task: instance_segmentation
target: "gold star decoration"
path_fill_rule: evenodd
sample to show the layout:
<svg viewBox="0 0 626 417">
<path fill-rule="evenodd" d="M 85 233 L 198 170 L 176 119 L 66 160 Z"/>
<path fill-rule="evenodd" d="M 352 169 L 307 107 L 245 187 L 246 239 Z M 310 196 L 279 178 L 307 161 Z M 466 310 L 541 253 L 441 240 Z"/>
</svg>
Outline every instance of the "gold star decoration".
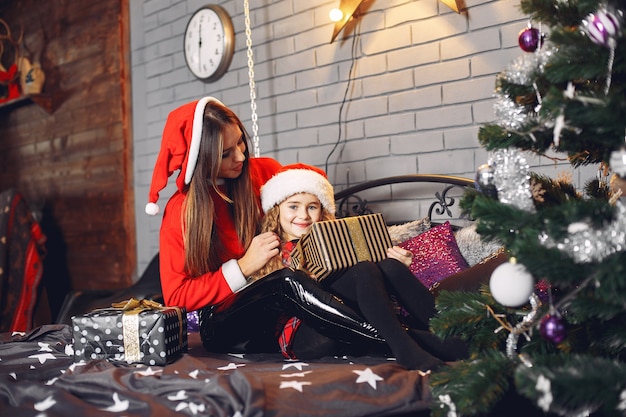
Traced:
<svg viewBox="0 0 626 417">
<path fill-rule="evenodd" d="M 463 0 L 441 0 L 441 1 L 453 10 L 458 13 L 460 13 L 460 10 L 464 7 L 463 4 Z"/>
<path fill-rule="evenodd" d="M 332 43 L 335 39 L 339 33 L 352 18 L 355 13 L 360 6 L 363 0 L 341 0 L 339 8 L 343 12 L 343 16 L 340 21 L 335 22 L 335 25 L 332 37 L 330 43 Z"/>
</svg>

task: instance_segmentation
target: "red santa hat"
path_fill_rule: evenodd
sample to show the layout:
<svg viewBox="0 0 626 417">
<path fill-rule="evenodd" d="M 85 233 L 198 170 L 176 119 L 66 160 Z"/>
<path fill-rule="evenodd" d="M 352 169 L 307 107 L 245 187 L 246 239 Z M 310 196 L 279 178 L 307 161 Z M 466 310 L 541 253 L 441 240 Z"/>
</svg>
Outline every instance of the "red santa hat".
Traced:
<svg viewBox="0 0 626 417">
<path fill-rule="evenodd" d="M 204 110 L 208 103 L 213 102 L 223 105 L 220 101 L 212 97 L 205 97 L 199 100 L 184 105 L 170 112 L 163 131 L 161 147 L 156 161 L 149 192 L 149 199 L 145 209 L 147 214 L 155 215 L 160 211 L 157 203 L 160 191 L 167 185 L 168 179 L 174 171 L 180 170 L 176 182 L 178 189 L 182 191 L 191 181 L 197 161 L 202 134 Z"/>
<path fill-rule="evenodd" d="M 335 213 L 334 191 L 324 171 L 314 166 L 299 163 L 284 166 L 271 178 L 261 187 L 261 197 L 262 209 L 266 213 L 274 206 L 281 203 L 286 199 L 292 195 L 305 192 L 316 196 L 320 201 L 323 207 L 333 214 Z"/>
</svg>

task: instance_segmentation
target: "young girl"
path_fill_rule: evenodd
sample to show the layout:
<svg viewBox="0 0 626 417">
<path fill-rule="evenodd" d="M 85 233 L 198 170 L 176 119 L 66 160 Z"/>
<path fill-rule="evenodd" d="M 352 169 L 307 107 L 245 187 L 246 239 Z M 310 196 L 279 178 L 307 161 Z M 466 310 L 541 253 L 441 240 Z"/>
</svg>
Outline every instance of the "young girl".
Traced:
<svg viewBox="0 0 626 417">
<path fill-rule="evenodd" d="M 388 258 L 377 263 L 368 261 L 360 262 L 340 275 L 322 283 L 321 285 L 363 314 L 364 318 L 376 328 L 387 342 L 398 363 L 410 369 L 428 370 L 440 366 L 444 360 L 455 360 L 465 355 L 465 347 L 457 340 L 442 342 L 428 332 L 430 318 L 434 315 L 434 298 L 425 286 L 415 278 L 408 268 L 412 259 L 412 253 L 397 246 L 387 249 Z M 291 267 L 291 252 L 299 238 L 309 231 L 314 222 L 334 219 L 335 208 L 333 188 L 326 178 L 325 173 L 315 167 L 302 164 L 296 164 L 284 167 L 261 188 L 262 207 L 265 214 L 262 224 L 262 232 L 274 232 L 281 238 L 281 254 L 273 258 L 256 274 L 261 277 L 277 269 Z M 316 356 L 332 353 L 320 351 L 324 348 L 331 349 L 337 348 L 310 326 L 303 325 L 299 318 L 292 318 L 287 323 L 281 342 L 283 353 L 288 357 Z M 393 293 L 411 316 L 415 328 L 407 332 L 400 321 L 390 300 L 389 292 Z M 313 353 L 312 346 L 318 351 Z"/>
<path fill-rule="evenodd" d="M 161 148 L 155 165 L 146 212 L 154 215 L 158 213 L 158 194 L 166 185 L 172 172 L 180 171 L 176 181 L 177 190 L 165 206 L 160 233 L 160 277 L 165 304 L 184 307 L 189 311 L 199 310 L 201 335 L 206 348 L 230 349 L 238 343 L 249 344 L 248 350 L 266 350 L 267 335 L 274 333 L 277 313 L 286 309 L 285 305 L 299 314 L 337 330 L 337 337 L 345 336 L 346 332 L 376 340 L 380 339 L 375 329 L 327 293 L 311 285 L 308 278 L 295 273 L 280 273 L 255 285 L 248 285 L 248 279 L 280 252 L 278 235 L 269 232 L 256 235 L 261 217 L 259 188 L 281 168 L 279 163 L 269 158 L 249 158 L 248 136 L 242 123 L 234 113 L 215 98 L 206 97 L 177 108 L 169 114 L 163 133 Z M 275 309 L 269 308 L 269 304 L 278 305 Z"/>
</svg>

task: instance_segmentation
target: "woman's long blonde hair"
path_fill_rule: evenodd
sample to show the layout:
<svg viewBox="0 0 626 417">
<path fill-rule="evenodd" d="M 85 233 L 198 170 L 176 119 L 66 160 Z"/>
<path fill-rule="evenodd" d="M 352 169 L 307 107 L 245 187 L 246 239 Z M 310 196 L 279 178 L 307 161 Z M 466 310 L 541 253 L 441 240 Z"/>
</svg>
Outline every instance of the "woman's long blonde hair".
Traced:
<svg viewBox="0 0 626 417">
<path fill-rule="evenodd" d="M 221 198 L 229 203 L 240 242 L 244 248 L 248 247 L 257 230 L 260 219 L 260 210 L 256 200 L 250 173 L 249 162 L 250 158 L 248 145 L 249 136 L 240 120 L 233 111 L 217 102 L 209 102 L 205 107 L 202 132 L 197 163 L 183 206 L 183 230 L 185 250 L 185 272 L 193 277 L 219 269 L 221 262 L 219 254 L 224 250 L 223 244 L 216 235 L 214 202 L 211 196 L 211 188 Z M 222 161 L 224 129 L 233 123 L 240 128 L 245 140 L 245 158 L 241 175 L 235 179 L 224 179 L 226 193 L 217 188 L 218 176 Z"/>
<path fill-rule="evenodd" d="M 269 260 L 264 267 L 259 270 L 254 276 L 254 278 L 259 278 L 284 267 L 282 261 L 282 246 L 286 241 L 284 233 L 279 220 L 280 210 L 279 203 L 273 206 L 265 215 L 262 220 L 261 227 L 261 233 L 270 231 L 275 233 L 280 237 L 281 243 L 281 250 L 278 255 Z M 334 220 L 336 217 L 332 214 L 324 207 L 322 205 L 322 213 L 319 221 Z M 290 195 L 285 200 L 291 197 Z"/>
</svg>

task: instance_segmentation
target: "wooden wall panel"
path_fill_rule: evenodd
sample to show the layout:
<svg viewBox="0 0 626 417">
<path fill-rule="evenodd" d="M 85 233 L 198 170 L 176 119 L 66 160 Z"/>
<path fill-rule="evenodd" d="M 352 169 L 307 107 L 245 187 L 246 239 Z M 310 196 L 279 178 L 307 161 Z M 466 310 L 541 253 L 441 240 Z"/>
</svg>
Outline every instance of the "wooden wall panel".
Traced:
<svg viewBox="0 0 626 417">
<path fill-rule="evenodd" d="M 129 111 L 128 0 L 107 0 L 95 2 L 80 2 L 68 0 L 0 0 L 0 17 L 9 23 L 16 34 L 23 27 L 27 47 L 38 39 L 34 34 L 43 32 L 45 41 L 42 53 L 42 64 L 46 77 L 43 93 L 53 101 L 50 111 L 32 103 L 23 101 L 9 106 L 0 104 L 0 189 L 15 188 L 22 192 L 31 206 L 43 212 L 42 225 L 49 236 L 47 262 L 45 266 L 45 284 L 50 302 L 50 315 L 54 317 L 66 293 L 71 289 L 106 289 L 127 287 L 133 282 L 136 262 L 131 163 L 132 141 L 128 124 L 130 119 Z"/>
</svg>

